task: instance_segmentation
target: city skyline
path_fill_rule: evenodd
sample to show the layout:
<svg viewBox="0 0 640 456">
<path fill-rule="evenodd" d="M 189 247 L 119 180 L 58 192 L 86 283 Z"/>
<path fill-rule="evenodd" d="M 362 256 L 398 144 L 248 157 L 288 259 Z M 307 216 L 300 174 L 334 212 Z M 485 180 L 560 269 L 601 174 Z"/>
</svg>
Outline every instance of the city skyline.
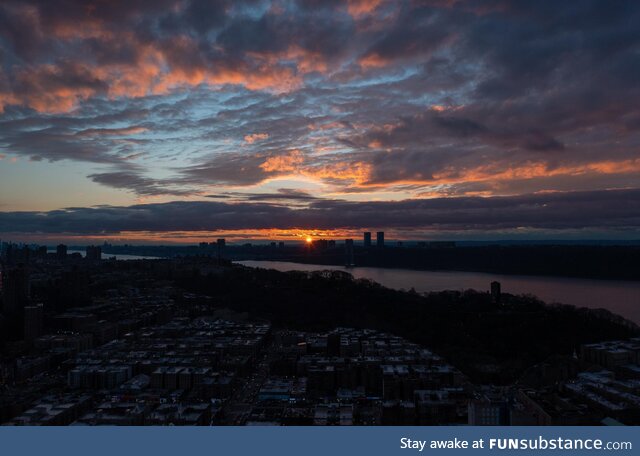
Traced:
<svg viewBox="0 0 640 456">
<path fill-rule="evenodd" d="M 363 231 L 385 231 L 388 239 L 599 239 L 630 240 L 640 238 L 640 53 L 640 6 L 635 2 L 519 2 L 350 0 L 346 1 L 227 1 L 205 2 L 180 0 L 107 2 L 11 0 L 0 5 L 0 240 L 79 244 L 103 242 L 191 243 L 223 237 L 233 240 L 252 239 L 361 238 Z"/>
</svg>

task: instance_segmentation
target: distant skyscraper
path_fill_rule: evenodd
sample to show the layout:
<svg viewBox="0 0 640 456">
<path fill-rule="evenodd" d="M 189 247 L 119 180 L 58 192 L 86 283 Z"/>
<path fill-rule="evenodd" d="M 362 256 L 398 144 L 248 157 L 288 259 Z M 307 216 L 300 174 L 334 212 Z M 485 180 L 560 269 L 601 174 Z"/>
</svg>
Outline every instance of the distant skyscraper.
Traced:
<svg viewBox="0 0 640 456">
<path fill-rule="evenodd" d="M 348 268 L 355 265 L 354 256 L 354 243 L 353 239 L 346 239 L 345 242 L 345 264 Z"/>
<path fill-rule="evenodd" d="M 371 232 L 364 232 L 364 236 L 363 241 L 365 249 L 366 248 L 371 247 Z"/>
<path fill-rule="evenodd" d="M 86 247 L 86 254 L 85 258 L 88 260 L 101 260 L 102 256 L 102 250 L 100 246 L 95 246 L 91 245 Z"/>
<path fill-rule="evenodd" d="M 67 246 L 63 244 L 59 244 L 56 249 L 56 254 L 59 260 L 60 259 L 65 259 L 67 255 Z"/>
<path fill-rule="evenodd" d="M 223 258 L 226 245 L 226 241 L 224 238 L 220 238 L 216 240 L 217 252 L 217 258 L 219 259 Z"/>
<path fill-rule="evenodd" d="M 384 233 L 383 231 L 379 231 L 376 235 L 376 246 L 380 248 L 383 247 L 384 247 Z"/>
<path fill-rule="evenodd" d="M 35 304 L 37 305 L 27 306 L 24 309 L 24 339 L 31 341 L 43 334 L 43 304 Z"/>
<path fill-rule="evenodd" d="M 491 292 L 492 302 L 498 304 L 501 302 L 501 286 L 500 282 L 496 281 L 492 281 L 490 286 Z"/>
</svg>

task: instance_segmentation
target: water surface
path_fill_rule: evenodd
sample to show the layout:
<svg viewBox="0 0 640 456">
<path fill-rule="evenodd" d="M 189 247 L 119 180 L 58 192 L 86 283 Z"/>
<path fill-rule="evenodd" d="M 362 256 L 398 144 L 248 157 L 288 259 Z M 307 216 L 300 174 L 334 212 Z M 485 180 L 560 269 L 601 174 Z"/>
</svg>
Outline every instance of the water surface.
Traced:
<svg viewBox="0 0 640 456">
<path fill-rule="evenodd" d="M 237 261 L 246 266 L 268 268 L 284 271 L 298 270 L 302 271 L 339 270 L 348 272 L 356 278 L 367 278 L 390 288 L 408 290 L 412 288 L 419 292 L 427 292 L 447 290 L 462 290 L 466 289 L 489 290 L 490 282 L 496 280 L 501 283 L 503 292 L 514 294 L 533 294 L 547 303 L 556 302 L 573 305 L 577 307 L 605 308 L 640 325 L 640 282 L 630 281 L 601 280 L 536 276 L 521 276 L 474 272 L 444 271 L 424 271 L 400 269 L 358 267 L 349 269 L 338 266 L 318 265 L 276 261 Z"/>
</svg>

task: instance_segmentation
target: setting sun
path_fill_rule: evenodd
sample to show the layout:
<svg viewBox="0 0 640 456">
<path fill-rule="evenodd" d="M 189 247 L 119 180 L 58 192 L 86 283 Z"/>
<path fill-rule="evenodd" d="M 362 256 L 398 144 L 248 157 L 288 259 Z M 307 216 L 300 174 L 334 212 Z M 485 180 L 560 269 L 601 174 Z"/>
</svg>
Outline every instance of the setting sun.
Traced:
<svg viewBox="0 0 640 456">
<path fill-rule="evenodd" d="M 310 243 L 314 242 L 313 241 L 312 237 L 308 236 L 306 238 L 306 243 L 310 244 Z"/>
</svg>

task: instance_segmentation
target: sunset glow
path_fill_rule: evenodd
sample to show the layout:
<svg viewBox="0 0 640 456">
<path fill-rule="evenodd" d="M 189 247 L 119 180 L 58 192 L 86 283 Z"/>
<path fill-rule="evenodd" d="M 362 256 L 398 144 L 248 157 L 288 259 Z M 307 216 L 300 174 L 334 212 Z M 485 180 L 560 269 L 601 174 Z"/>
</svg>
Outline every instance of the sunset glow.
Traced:
<svg viewBox="0 0 640 456">
<path fill-rule="evenodd" d="M 638 66 L 639 28 L 630 26 L 640 15 L 638 5 L 555 4 L 551 23 L 547 7 L 536 2 L 479 4 L 473 1 L 429 1 L 351 0 L 343 2 L 203 2 L 176 0 L 126 3 L 100 2 L 89 8 L 72 0 L 57 8 L 51 2 L 8 0 L 0 8 L 0 239 L 120 239 L 132 242 L 193 242 L 220 234 L 235 240 L 308 239 L 352 237 L 365 230 L 385 230 L 400 238 L 518 237 L 524 232 L 552 238 L 578 237 L 637 238 L 640 191 Z"/>
</svg>

